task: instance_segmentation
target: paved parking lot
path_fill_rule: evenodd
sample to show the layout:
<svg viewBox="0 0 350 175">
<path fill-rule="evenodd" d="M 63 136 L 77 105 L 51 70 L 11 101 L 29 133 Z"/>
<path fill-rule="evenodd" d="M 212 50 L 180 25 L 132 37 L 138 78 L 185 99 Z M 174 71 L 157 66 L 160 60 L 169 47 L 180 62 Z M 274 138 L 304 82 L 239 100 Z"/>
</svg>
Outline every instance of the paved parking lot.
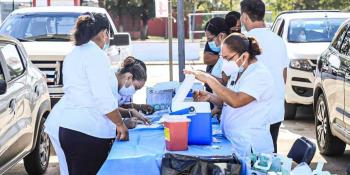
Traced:
<svg viewBox="0 0 350 175">
<path fill-rule="evenodd" d="M 313 116 L 311 109 L 305 107 L 300 109 L 299 107 L 296 120 L 290 121 L 285 121 L 281 127 L 279 139 L 279 153 L 286 155 L 294 142 L 298 137 L 304 136 L 309 138 L 316 143 L 315 130 Z M 316 165 L 318 160 L 324 160 L 326 164 L 324 169 L 329 171 L 334 174 L 345 175 L 346 166 L 350 163 L 350 147 L 348 146 L 344 155 L 337 157 L 329 157 L 321 156 L 317 150 L 316 154 L 311 164 L 314 168 Z M 152 65 L 148 67 L 148 79 L 147 86 L 152 86 L 157 82 L 168 81 L 169 77 L 168 70 L 168 66 L 164 65 Z M 59 167 L 58 163 L 57 158 L 54 154 L 52 154 L 48 171 L 47 170 L 46 175 L 55 175 L 59 174 Z M 26 174 L 24 169 L 23 162 L 21 162 L 4 174 L 6 175 L 24 175 Z M 135 95 L 134 101 L 140 103 L 145 101 L 145 88 Z M 175 75 L 175 80 L 177 80 L 177 68 L 175 65 L 174 69 Z M 205 67 L 202 65 L 197 65 L 194 67 L 202 69 Z"/>
</svg>

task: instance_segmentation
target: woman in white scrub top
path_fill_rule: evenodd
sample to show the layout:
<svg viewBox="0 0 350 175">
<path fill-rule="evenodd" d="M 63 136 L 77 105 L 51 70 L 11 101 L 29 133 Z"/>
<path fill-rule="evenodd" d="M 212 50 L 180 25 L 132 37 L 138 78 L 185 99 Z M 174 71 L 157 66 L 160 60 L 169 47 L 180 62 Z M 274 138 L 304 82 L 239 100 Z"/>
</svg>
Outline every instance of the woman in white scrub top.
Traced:
<svg viewBox="0 0 350 175">
<path fill-rule="evenodd" d="M 232 76 L 225 87 L 212 76 L 201 71 L 185 70 L 184 73 L 194 74 L 197 79 L 209 85 L 213 90 L 214 94 L 203 91 L 198 92 L 195 97 L 197 101 L 209 101 L 217 105 L 222 105 L 221 124 L 222 131 L 226 138 L 233 144 L 234 152 L 242 157 L 247 156 L 252 152 L 259 153 L 273 153 L 273 147 L 272 139 L 269 131 L 268 112 L 272 106 L 270 105 L 273 94 L 273 83 L 272 76 L 267 69 L 257 61 L 256 56 L 262 53 L 257 42 L 254 38 L 244 36 L 243 34 L 234 33 L 230 35 L 224 40 L 222 48 L 223 64 L 223 73 Z"/>
<path fill-rule="evenodd" d="M 222 77 L 222 73 L 223 59 L 221 55 L 221 46 L 224 39 L 229 35 L 230 31 L 230 29 L 226 23 L 225 19 L 220 17 L 214 17 L 207 22 L 205 26 L 205 33 L 207 40 L 208 47 L 205 48 L 204 58 L 206 63 L 207 65 L 208 63 L 207 72 L 208 72 L 215 77 L 222 83 L 224 84 L 224 80 L 222 80 L 228 77 Z M 208 52 L 211 51 L 220 55 L 214 57 L 209 55 L 213 55 L 213 53 Z M 207 91 L 211 89 L 207 87 Z M 214 59 L 212 58 L 216 58 L 216 60 Z"/>
<path fill-rule="evenodd" d="M 131 100 L 136 91 L 142 88 L 147 80 L 147 73 L 145 64 L 141 61 L 133 57 L 129 56 L 130 57 L 125 58 L 120 68 L 116 69 L 112 69 L 114 76 L 111 77 L 111 80 L 115 86 L 113 88 L 113 92 L 114 96 L 118 102 L 119 106 L 119 110 L 123 117 L 124 118 L 130 118 L 142 121 L 145 124 L 150 124 L 149 120 L 145 118 L 145 116 L 138 111 L 147 112 L 153 109 L 147 105 L 134 105 Z M 128 128 L 133 128 L 127 124 Z M 136 124 L 136 120 L 134 123 Z"/>
<path fill-rule="evenodd" d="M 113 76 L 110 70 L 111 65 L 109 59 L 103 49 L 109 42 L 109 33 L 108 35 L 109 23 L 107 17 L 102 14 L 93 14 L 89 13 L 79 17 L 75 26 L 73 35 L 75 48 L 65 57 L 63 65 L 63 84 L 64 96 L 54 107 L 45 123 L 45 132 L 47 132 L 52 142 L 60 163 L 60 173 L 64 175 L 91 175 L 96 174 L 107 157 L 114 139 L 121 140 L 128 140 L 128 130 L 122 120 L 121 114 L 118 109 L 118 103 L 113 96 L 113 82 L 110 81 L 110 77 Z"/>
</svg>

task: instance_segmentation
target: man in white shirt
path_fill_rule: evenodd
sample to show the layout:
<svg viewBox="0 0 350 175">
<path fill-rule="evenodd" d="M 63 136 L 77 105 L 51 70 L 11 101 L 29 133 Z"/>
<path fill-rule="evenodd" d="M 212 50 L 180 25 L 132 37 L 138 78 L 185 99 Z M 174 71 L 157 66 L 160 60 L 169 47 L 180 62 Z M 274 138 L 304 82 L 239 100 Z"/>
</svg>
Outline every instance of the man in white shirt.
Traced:
<svg viewBox="0 0 350 175">
<path fill-rule="evenodd" d="M 273 107 L 269 114 L 270 130 L 271 134 L 274 144 L 274 152 L 277 152 L 277 141 L 279 130 L 281 123 L 284 119 L 284 105 L 285 83 L 287 67 L 289 63 L 286 47 L 282 39 L 277 35 L 271 31 L 266 26 L 264 21 L 265 9 L 265 3 L 261 0 L 244 0 L 240 2 L 241 8 L 241 19 L 242 23 L 247 31 L 248 31 L 247 36 L 251 36 L 256 38 L 259 44 L 262 49 L 262 54 L 256 57 L 260 63 L 263 63 L 268 69 L 273 76 L 273 81 L 275 82 L 274 87 L 273 104 L 274 108 Z M 265 81 L 269 81 L 268 79 Z"/>
</svg>

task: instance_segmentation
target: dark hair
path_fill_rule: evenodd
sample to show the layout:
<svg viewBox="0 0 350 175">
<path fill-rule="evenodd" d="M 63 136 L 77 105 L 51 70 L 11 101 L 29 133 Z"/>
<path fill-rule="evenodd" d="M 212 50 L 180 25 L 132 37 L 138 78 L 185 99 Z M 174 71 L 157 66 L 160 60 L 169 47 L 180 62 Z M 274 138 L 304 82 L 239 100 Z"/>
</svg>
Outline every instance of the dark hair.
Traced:
<svg viewBox="0 0 350 175">
<path fill-rule="evenodd" d="M 207 31 L 216 36 L 220 34 L 221 33 L 229 34 L 230 32 L 230 30 L 226 23 L 224 18 L 218 17 L 214 17 L 207 22 L 205 26 L 205 31 Z"/>
<path fill-rule="evenodd" d="M 146 72 L 147 72 L 147 70 L 146 66 L 144 62 L 140 60 L 135 58 L 136 57 L 131 56 L 127 56 L 129 57 L 126 57 L 126 59 L 134 59 L 135 60 L 135 64 L 139 64 L 143 67 Z"/>
<path fill-rule="evenodd" d="M 246 13 L 253 22 L 258 21 L 263 21 L 265 14 L 265 5 L 263 1 L 261 0 L 244 0 L 240 2 L 241 9 L 241 13 Z"/>
<path fill-rule="evenodd" d="M 146 66 L 144 62 L 135 58 L 131 56 L 128 56 L 123 62 L 121 66 L 121 69 L 119 69 L 119 73 L 122 74 L 124 74 L 128 72 L 132 74 L 133 76 L 133 80 L 142 81 L 146 81 L 147 79 L 147 71 Z"/>
<path fill-rule="evenodd" d="M 243 34 L 237 33 L 232 33 L 225 39 L 223 43 L 227 45 L 227 46 L 231 51 L 235 51 L 241 55 L 242 54 L 245 52 L 248 52 L 250 56 L 250 59 L 255 58 L 255 56 L 260 55 L 262 51 L 257 41 L 254 37 L 247 37 Z"/>
<path fill-rule="evenodd" d="M 236 26 L 239 19 L 240 19 L 241 15 L 239 12 L 235 11 L 230 11 L 232 12 L 227 13 L 225 17 L 225 21 L 227 26 L 230 28 L 234 27 Z"/>
<path fill-rule="evenodd" d="M 86 13 L 78 17 L 77 21 L 73 30 L 73 40 L 75 45 L 78 46 L 82 45 L 87 43 L 94 37 L 102 30 L 109 29 L 109 24 L 108 19 L 105 14 L 95 13 L 96 14 L 90 13 Z"/>
</svg>

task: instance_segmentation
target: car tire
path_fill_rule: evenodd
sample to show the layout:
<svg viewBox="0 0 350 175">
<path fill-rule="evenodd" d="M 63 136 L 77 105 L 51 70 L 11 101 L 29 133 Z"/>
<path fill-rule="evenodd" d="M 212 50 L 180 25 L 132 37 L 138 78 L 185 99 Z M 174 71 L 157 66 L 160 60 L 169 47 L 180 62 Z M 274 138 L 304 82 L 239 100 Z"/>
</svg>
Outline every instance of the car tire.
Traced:
<svg viewBox="0 0 350 175">
<path fill-rule="evenodd" d="M 330 125 L 329 123 L 328 108 L 325 98 L 323 94 L 320 94 L 318 98 L 318 99 L 315 111 L 315 123 L 317 144 L 321 154 L 325 155 L 330 156 L 340 155 L 344 153 L 346 145 L 345 143 L 338 138 L 332 135 Z"/>
<path fill-rule="evenodd" d="M 297 107 L 297 105 L 295 104 L 293 104 L 285 102 L 285 114 L 284 116 L 285 120 L 294 120 L 296 115 Z"/>
<path fill-rule="evenodd" d="M 45 118 L 42 118 L 41 122 L 40 123 L 38 135 L 36 144 L 34 150 L 28 155 L 24 158 L 24 165 L 26 170 L 28 174 L 33 175 L 38 175 L 43 174 L 46 170 L 49 164 L 50 152 L 50 144 L 49 136 L 44 131 L 44 126 Z"/>
</svg>

